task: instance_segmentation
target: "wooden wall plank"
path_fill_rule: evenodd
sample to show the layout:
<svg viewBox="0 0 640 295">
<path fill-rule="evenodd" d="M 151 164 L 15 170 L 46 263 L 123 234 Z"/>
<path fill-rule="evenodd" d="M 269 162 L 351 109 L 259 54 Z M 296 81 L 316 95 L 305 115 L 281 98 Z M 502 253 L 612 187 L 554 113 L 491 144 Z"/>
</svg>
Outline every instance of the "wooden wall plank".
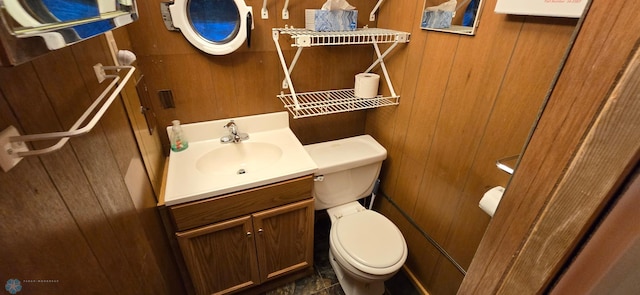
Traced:
<svg viewBox="0 0 640 295">
<path fill-rule="evenodd" d="M 103 266 L 96 257 L 92 249 L 77 226 L 76 221 L 68 210 L 40 161 L 36 158 L 23 159 L 10 173 L 0 173 L 0 193 L 2 204 L 0 211 L 2 218 L 0 225 L 2 256 L 0 260 L 0 279 L 4 282 L 11 278 L 21 280 L 22 294 L 54 294 L 93 293 L 97 290 L 112 294 L 123 294 L 117 285 L 118 281 L 112 279 L 104 273 Z M 53 280 L 46 283 L 36 280 Z"/>
<path fill-rule="evenodd" d="M 99 124 L 106 130 L 105 135 L 109 139 L 109 143 L 117 162 L 121 174 L 124 175 L 128 169 L 130 158 L 137 157 L 139 153 L 136 146 L 126 112 L 120 95 L 114 102 L 105 114 L 103 119 Z M 77 64 L 77 68 L 92 99 L 98 97 L 103 91 L 107 83 L 98 83 L 93 67 L 97 62 L 96 57 L 100 57 L 100 61 L 105 65 L 113 65 L 107 43 L 105 38 L 93 38 L 71 47 L 72 54 Z"/>
<path fill-rule="evenodd" d="M 141 237 L 133 238 L 136 229 L 135 216 L 127 215 L 133 207 L 113 154 L 105 137 L 101 123 L 95 127 L 91 132 L 81 137 L 71 139 L 69 143 L 85 176 L 89 183 L 89 188 L 95 195 L 120 246 L 121 250 L 121 255 L 127 259 L 134 275 L 142 272 L 144 262 L 135 258 L 144 256 L 142 248 L 146 239 L 141 241 Z M 60 121 L 64 129 L 68 129 L 84 111 L 93 99 L 84 84 L 84 80 L 76 67 L 62 66 L 75 63 L 71 49 L 52 53 L 48 56 L 34 61 L 34 67 Z M 154 284 L 145 285 L 147 277 L 139 276 L 133 280 L 142 290 L 154 286 Z M 58 72 L 58 75 L 47 75 L 52 72 Z M 49 167 L 50 171 L 59 167 Z M 77 85 L 80 87 L 71 87 L 67 85 Z M 53 154 L 48 157 L 57 156 Z"/>
<path fill-rule="evenodd" d="M 528 17 L 525 21 L 520 34 L 493 108 L 476 156 L 466 180 L 455 219 L 451 225 L 451 230 L 444 246 L 449 252 L 463 267 L 468 268 L 489 220 L 489 216 L 479 209 L 478 205 L 483 194 L 489 189 L 498 185 L 506 187 L 510 176 L 495 167 L 495 162 L 500 159 L 520 153 L 531 129 L 531 122 L 535 121 L 555 75 L 568 47 L 567 41 L 573 33 L 576 23 L 576 19 L 540 19 Z M 541 43 L 540 40 L 549 40 Z"/>
<path fill-rule="evenodd" d="M 163 70 L 169 85 L 169 89 L 172 89 L 175 103 L 175 116 L 169 120 L 179 119 L 185 122 L 196 122 L 204 120 L 213 113 L 215 116 L 216 105 L 214 89 L 210 72 L 207 63 L 207 59 L 202 55 L 198 53 L 184 55 L 168 55 L 163 57 Z M 171 124 L 171 122 L 162 121 L 160 126 L 166 126 Z M 153 80 L 153 72 L 146 78 Z"/>
<path fill-rule="evenodd" d="M 638 224 L 637 208 L 640 208 L 640 165 L 638 165 L 621 188 L 620 193 L 606 210 L 606 217 L 598 220 L 597 224 L 586 242 L 581 245 L 575 257 L 556 279 L 548 294 L 554 295 L 571 293 L 580 294 L 605 294 L 609 293 L 626 294 L 635 294 L 640 293 L 638 281 L 637 265 L 640 265 L 640 228 Z"/>
<path fill-rule="evenodd" d="M 210 55 L 208 64 L 210 68 L 212 83 L 215 89 L 216 115 L 222 118 L 233 117 L 237 117 L 239 113 L 239 105 L 238 96 L 236 92 L 235 80 L 233 75 L 227 75 L 228 71 L 234 67 L 234 58 L 223 58 L 212 56 Z"/>
<path fill-rule="evenodd" d="M 137 255 L 144 255 L 142 268 L 146 270 L 150 276 L 149 285 L 158 287 L 168 294 L 178 294 L 183 291 L 174 262 L 171 257 L 166 254 L 171 252 L 168 246 L 168 242 L 163 234 L 161 221 L 155 207 L 156 199 L 150 186 L 149 177 L 143 170 L 134 168 L 141 165 L 140 152 L 131 131 L 131 127 L 120 96 L 111 106 L 104 116 L 101 122 L 108 145 L 120 169 L 121 177 L 124 177 L 130 201 L 136 207 L 126 207 L 126 210 L 136 210 L 138 214 L 130 225 L 134 236 L 140 236 L 142 243 L 138 241 L 140 250 Z M 83 42 L 72 48 L 79 69 L 88 88 L 101 90 L 94 77 L 91 65 L 95 62 L 97 53 L 103 51 L 105 63 L 110 61 L 109 49 L 105 38 L 93 38 L 94 42 Z M 164 266 L 164 272 L 160 275 L 158 267 Z M 134 174 L 138 176 L 135 182 L 131 180 Z M 134 80 L 128 83 L 133 86 Z M 137 261 L 140 256 L 134 256 Z M 95 98 L 95 91 L 91 91 Z M 126 183 L 127 180 L 135 183 Z"/>
<path fill-rule="evenodd" d="M 472 38 L 462 38 L 456 51 L 448 84 L 444 94 L 443 102 L 433 140 L 420 187 L 419 198 L 415 211 L 416 222 L 440 243 L 444 243 L 450 222 L 455 215 L 455 206 L 461 189 L 477 152 L 486 124 L 511 56 L 521 28 L 521 23 L 504 23 L 500 18 L 483 18 L 484 33 L 479 32 Z M 486 4 L 491 7 L 490 1 Z"/>
<path fill-rule="evenodd" d="M 366 132 L 376 138 L 388 151 L 388 156 L 384 166 L 390 168 L 381 170 L 382 187 L 391 196 L 395 196 L 396 183 L 399 178 L 399 168 L 402 164 L 401 159 L 410 117 L 413 107 L 416 85 L 420 83 L 419 76 L 423 55 L 423 50 L 427 38 L 427 34 L 422 34 L 415 24 L 420 18 L 422 5 L 421 1 L 404 1 L 400 3 L 394 3 L 392 7 L 387 5 L 381 6 L 378 17 L 379 27 L 394 29 L 412 33 L 409 44 L 395 50 L 392 56 L 386 61 L 396 92 L 401 96 L 399 105 L 395 108 L 389 109 L 385 108 L 370 110 L 367 115 Z"/>
<path fill-rule="evenodd" d="M 425 239 L 420 231 L 414 226 L 385 198 L 381 197 L 376 200 L 375 209 L 391 220 L 401 231 L 408 246 L 408 256 L 405 265 L 412 273 L 416 278 L 421 279 L 416 284 L 422 288 L 429 287 L 422 278 L 431 278 L 434 274 L 435 268 L 425 262 L 432 261 L 436 261 L 441 254 L 434 246 Z"/>
<path fill-rule="evenodd" d="M 163 56 L 155 56 L 139 55 L 137 63 L 138 65 L 138 70 L 145 75 L 145 81 L 147 85 L 152 109 L 153 109 L 157 117 L 157 126 L 161 142 L 163 146 L 163 155 L 169 152 L 169 143 L 166 128 L 170 123 L 173 120 L 177 119 L 175 108 L 169 108 L 165 109 L 161 103 L 158 95 L 158 91 L 163 90 L 171 90 L 173 93 L 172 85 L 166 75 L 166 71 Z M 153 79 L 149 79 L 149 77 L 156 77 Z"/>
<path fill-rule="evenodd" d="M 627 69 L 614 89 L 578 151 L 545 208 L 515 260 L 511 270 L 506 275 L 499 292 L 505 293 L 514 291 L 523 293 L 542 292 L 565 261 L 605 205 L 640 159 L 640 116 L 640 101 L 637 96 L 640 91 L 640 51 L 634 49 L 635 53 Z"/>
<path fill-rule="evenodd" d="M 512 261 L 512 255 L 518 251 L 538 214 L 547 202 L 565 168 L 592 122 L 592 118 L 601 107 L 602 102 L 625 62 L 629 53 L 634 48 L 639 37 L 637 31 L 628 28 L 634 28 L 640 25 L 633 12 L 638 10 L 637 4 L 622 1 L 606 2 L 594 1 L 588 13 L 561 75 L 522 159 L 519 167 L 511 182 L 510 187 L 503 198 L 503 202 L 478 249 L 479 256 L 472 261 L 469 272 L 475 274 L 466 277 L 460 292 L 465 295 L 485 292 L 494 293 Z"/>
<path fill-rule="evenodd" d="M 328 115 L 329 116 L 307 118 L 300 120 L 294 120 L 290 121 L 290 127 L 302 144 L 310 144 L 347 137 L 361 135 L 364 128 L 366 114 L 363 110 L 347 114 L 343 113 Z"/>
<path fill-rule="evenodd" d="M 409 213 L 414 216 L 420 188 L 420 184 L 425 173 L 426 166 L 436 130 L 441 113 L 441 109 L 444 99 L 455 56 L 452 52 L 455 52 L 460 40 L 459 36 L 451 34 L 427 34 L 428 38 L 423 51 L 422 62 L 417 76 L 419 81 L 414 87 L 414 101 L 406 130 L 404 130 L 406 137 L 402 147 L 401 165 L 398 169 L 398 175 L 407 175 L 411 177 L 398 177 L 396 185 L 396 190 L 393 195 L 402 196 L 396 199 L 401 208 L 407 208 Z"/>
<path fill-rule="evenodd" d="M 52 293 L 87 292 L 96 287 L 116 295 L 112 283 L 105 274 L 85 238 L 79 230 L 73 216 L 67 211 L 59 193 L 44 169 L 42 162 L 35 158 L 25 159 L 10 173 L 0 173 L 0 194 L 2 201 L 0 212 L 3 221 L 0 226 L 1 246 L 3 251 L 0 267 L 1 279 L 4 283 L 11 278 L 22 280 L 22 292 L 35 293 Z M 3 94 L 5 90 L 0 91 L 0 130 L 11 125 L 21 129 L 19 123 Z M 82 264 L 83 268 L 69 270 L 59 264 L 61 260 L 76 264 Z M 56 282 L 42 284 L 25 282 L 25 280 L 35 280 L 47 278 Z M 78 276 L 87 277 L 86 281 L 76 282 Z M 7 78 L 5 71 L 0 71 L 0 77 Z"/>
<path fill-rule="evenodd" d="M 239 53 L 232 55 L 233 63 L 232 75 L 235 88 L 235 95 L 233 99 L 237 100 L 237 113 L 244 115 L 261 114 L 261 113 L 282 111 L 282 103 L 273 95 L 278 93 L 280 82 L 277 75 L 261 74 L 259 69 L 276 69 L 280 64 L 276 54 L 272 52 L 258 52 L 256 53 Z"/>
<path fill-rule="evenodd" d="M 140 157 L 121 100 L 116 100 L 101 122 L 89 134 L 73 139 L 59 151 L 36 158 L 28 158 L 4 176 L 17 178 L 14 186 L 5 186 L 6 178 L 0 177 L 3 189 L 19 188 L 30 197 L 23 199 L 38 205 L 28 210 L 17 210 L 25 221 L 42 222 L 37 228 L 27 224 L 25 230 L 32 238 L 16 235 L 16 242 L 6 245 L 1 261 L 12 262 L 4 255 L 33 257 L 33 262 L 17 268 L 23 273 L 30 272 L 34 275 L 57 271 L 65 282 L 58 287 L 65 292 L 56 293 L 96 293 L 105 292 L 115 294 L 181 294 L 183 290 L 175 270 L 168 271 L 167 263 L 172 263 L 166 240 L 163 236 L 153 194 L 147 181 L 148 191 L 135 203 L 146 204 L 138 211 L 124 181 L 130 161 Z M 92 67 L 94 63 L 110 64 L 110 56 L 104 38 L 94 38 L 71 47 L 58 50 L 29 63 L 17 67 L 0 69 L 0 89 L 3 96 L 1 105 L 6 106 L 0 113 L 2 117 L 12 117 L 14 113 L 17 119 L 0 121 L 20 126 L 28 134 L 65 130 L 69 128 L 105 86 L 96 82 Z M 23 166 L 34 171 L 37 177 L 47 180 L 50 184 L 41 181 L 31 182 L 31 176 L 21 172 Z M 60 221 L 59 228 L 70 241 L 60 243 L 61 236 L 51 226 L 51 220 Z M 34 252 L 51 253 L 41 264 L 36 264 Z M 4 202 L 0 210 L 9 210 L 17 205 Z M 37 142 L 34 147 L 47 147 L 51 142 Z M 58 255 L 57 245 L 62 245 L 65 256 Z M 44 252 L 42 247 L 55 248 Z M 42 203 L 32 199 L 42 197 Z M 73 289 L 68 284 L 75 279 Z M 51 293 L 41 289 L 39 293 Z M 38 169 L 45 172 L 40 176 Z M 69 259 L 69 253 L 76 255 Z"/>
<path fill-rule="evenodd" d="M 139 156 L 141 156 L 155 192 L 159 193 L 162 180 L 162 174 L 165 159 L 160 140 L 159 132 L 165 132 L 158 129 L 155 111 L 149 109 L 142 114 L 140 106 L 150 107 L 149 95 L 144 74 L 137 68 L 133 75 L 132 81 L 125 86 L 121 94 L 125 110 L 139 150 Z M 131 50 L 131 43 L 129 38 L 128 31 L 124 28 L 112 31 L 114 39 L 119 50 Z M 111 142 L 118 140 L 118 138 L 113 136 L 108 131 L 107 135 Z M 139 86 L 141 90 L 140 94 L 138 91 Z"/>
<path fill-rule="evenodd" d="M 490 219 L 477 205 L 485 190 L 497 185 L 506 185 L 509 177 L 495 168 L 495 161 L 500 158 L 519 153 L 562 58 L 575 25 L 575 20 L 560 20 L 548 18 L 529 18 L 491 13 L 496 0 L 489 0 L 482 6 L 488 13 L 482 14 L 481 25 L 474 37 L 420 30 L 419 25 L 423 1 L 384 4 L 381 13 L 391 18 L 380 18 L 381 27 L 405 27 L 412 32 L 411 41 L 400 55 L 406 63 L 391 63 L 390 72 L 403 74 L 401 86 L 401 103 L 393 112 L 381 109 L 367 111 L 366 132 L 374 135 L 390 152 L 382 170 L 382 190 L 399 205 L 420 228 L 435 238 L 464 268 L 468 267 Z M 435 259 L 422 259 L 419 267 L 431 270 L 417 272 L 412 269 L 418 263 L 408 262 L 409 267 L 427 290 L 449 293 L 455 292 L 461 281 L 458 270 L 448 265 L 444 256 L 436 254 Z M 410 242 L 410 249 L 421 249 L 418 242 Z M 409 11 L 415 11 L 412 18 L 407 17 Z M 514 113 L 513 108 L 525 108 Z"/>
<path fill-rule="evenodd" d="M 428 284 L 430 293 L 433 294 L 443 295 L 450 294 L 456 294 L 465 276 L 448 260 L 441 255 L 439 255 L 436 266 Z"/>
<path fill-rule="evenodd" d="M 112 251 L 118 251 L 120 246 L 115 239 L 115 235 L 104 214 L 70 146 L 66 146 L 54 155 L 39 156 L 42 161 L 65 203 L 101 264 L 108 273 L 109 280 L 119 285 L 127 286 L 132 285 L 132 291 L 139 290 L 128 265 L 119 258 L 111 255 Z M 25 134 L 33 134 L 63 130 L 47 97 L 39 81 L 33 65 L 29 63 L 10 69 L 2 68 L 2 78 L 0 84 L 2 90 L 24 129 Z M 35 148 L 44 148 L 52 143 L 34 143 Z"/>
<path fill-rule="evenodd" d="M 177 264 L 172 255 L 172 251 L 164 231 L 164 227 L 157 208 L 157 198 L 155 192 L 160 193 L 165 158 L 162 153 L 159 132 L 157 124 L 153 133 L 149 134 L 147 121 L 137 108 L 142 104 L 136 86 L 133 81 L 127 84 L 121 95 L 124 101 L 132 128 L 139 146 L 139 154 L 135 148 L 130 149 L 137 155 L 128 159 L 129 163 L 126 171 L 123 176 L 148 241 L 165 283 L 167 294 L 185 294 L 185 288 L 178 270 Z M 122 28 L 112 32 L 119 49 L 126 49 L 131 50 L 130 38 L 126 29 Z M 105 126 L 107 136 L 112 146 L 114 141 L 122 138 L 113 135 L 110 127 Z M 141 79 L 142 73 L 137 68 L 135 84 Z M 126 119 L 119 120 L 120 124 L 126 123 Z M 142 170 L 146 168 L 147 174 Z M 103 45 L 107 49 L 108 45 Z"/>
</svg>

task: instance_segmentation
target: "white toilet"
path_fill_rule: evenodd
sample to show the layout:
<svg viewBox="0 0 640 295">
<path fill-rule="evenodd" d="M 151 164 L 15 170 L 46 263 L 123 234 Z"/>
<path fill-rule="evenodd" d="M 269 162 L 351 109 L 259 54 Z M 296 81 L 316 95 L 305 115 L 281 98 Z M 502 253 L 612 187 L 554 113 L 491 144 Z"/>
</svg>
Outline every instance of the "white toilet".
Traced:
<svg viewBox="0 0 640 295">
<path fill-rule="evenodd" d="M 330 241 L 330 262 L 346 295 L 375 295 L 384 293 L 384 281 L 394 275 L 405 262 L 408 252 L 406 244 L 401 232 L 389 219 L 374 211 L 365 209 L 357 200 L 370 195 L 379 174 L 382 162 L 386 157 L 386 150 L 368 134 L 355 137 L 309 145 L 304 147 L 318 166 L 313 189 L 316 210 L 326 209 L 331 220 Z"/>
</svg>

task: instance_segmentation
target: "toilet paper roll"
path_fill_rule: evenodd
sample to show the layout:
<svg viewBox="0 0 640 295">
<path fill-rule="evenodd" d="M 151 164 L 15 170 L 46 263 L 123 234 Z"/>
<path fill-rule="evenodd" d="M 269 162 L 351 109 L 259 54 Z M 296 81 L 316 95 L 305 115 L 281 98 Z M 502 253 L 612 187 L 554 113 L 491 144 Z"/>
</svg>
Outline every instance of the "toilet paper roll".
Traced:
<svg viewBox="0 0 640 295">
<path fill-rule="evenodd" d="M 355 86 L 354 88 L 355 96 L 359 98 L 373 98 L 377 96 L 378 92 L 378 88 L 380 77 L 378 74 L 372 73 L 360 73 L 355 76 Z"/>
<path fill-rule="evenodd" d="M 501 186 L 496 186 L 485 193 L 479 203 L 479 207 L 486 213 L 492 217 L 493 217 L 494 213 L 500 202 L 505 189 Z"/>
</svg>

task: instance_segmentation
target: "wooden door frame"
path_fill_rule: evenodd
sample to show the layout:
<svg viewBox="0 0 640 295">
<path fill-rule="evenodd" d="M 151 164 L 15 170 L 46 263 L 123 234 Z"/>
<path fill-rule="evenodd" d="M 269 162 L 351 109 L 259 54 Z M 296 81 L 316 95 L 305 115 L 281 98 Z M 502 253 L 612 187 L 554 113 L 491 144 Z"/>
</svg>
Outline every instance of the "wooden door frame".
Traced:
<svg viewBox="0 0 640 295">
<path fill-rule="evenodd" d="M 640 58 L 637 53 L 640 22 L 633 13 L 640 11 L 640 5 L 621 0 L 605 1 L 592 1 L 575 41 L 526 148 L 498 209 L 486 232 L 460 288 L 457 294 L 532 294 L 543 293 L 552 281 L 562 270 L 567 260 L 608 201 L 610 201 L 638 161 L 640 148 Z"/>
</svg>

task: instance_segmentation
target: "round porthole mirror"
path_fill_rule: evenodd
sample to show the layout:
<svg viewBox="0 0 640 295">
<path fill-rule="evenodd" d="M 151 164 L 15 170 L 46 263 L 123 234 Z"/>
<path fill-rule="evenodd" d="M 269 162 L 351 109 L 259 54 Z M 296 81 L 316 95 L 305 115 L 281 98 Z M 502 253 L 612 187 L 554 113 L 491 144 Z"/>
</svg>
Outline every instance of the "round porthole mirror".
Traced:
<svg viewBox="0 0 640 295">
<path fill-rule="evenodd" d="M 173 26 L 179 29 L 188 41 L 197 48 L 207 53 L 215 55 L 222 55 L 230 53 L 239 48 L 246 40 L 250 40 L 250 33 L 253 26 L 252 21 L 252 8 L 246 5 L 244 0 L 177 0 L 169 7 L 173 22 Z"/>
</svg>

